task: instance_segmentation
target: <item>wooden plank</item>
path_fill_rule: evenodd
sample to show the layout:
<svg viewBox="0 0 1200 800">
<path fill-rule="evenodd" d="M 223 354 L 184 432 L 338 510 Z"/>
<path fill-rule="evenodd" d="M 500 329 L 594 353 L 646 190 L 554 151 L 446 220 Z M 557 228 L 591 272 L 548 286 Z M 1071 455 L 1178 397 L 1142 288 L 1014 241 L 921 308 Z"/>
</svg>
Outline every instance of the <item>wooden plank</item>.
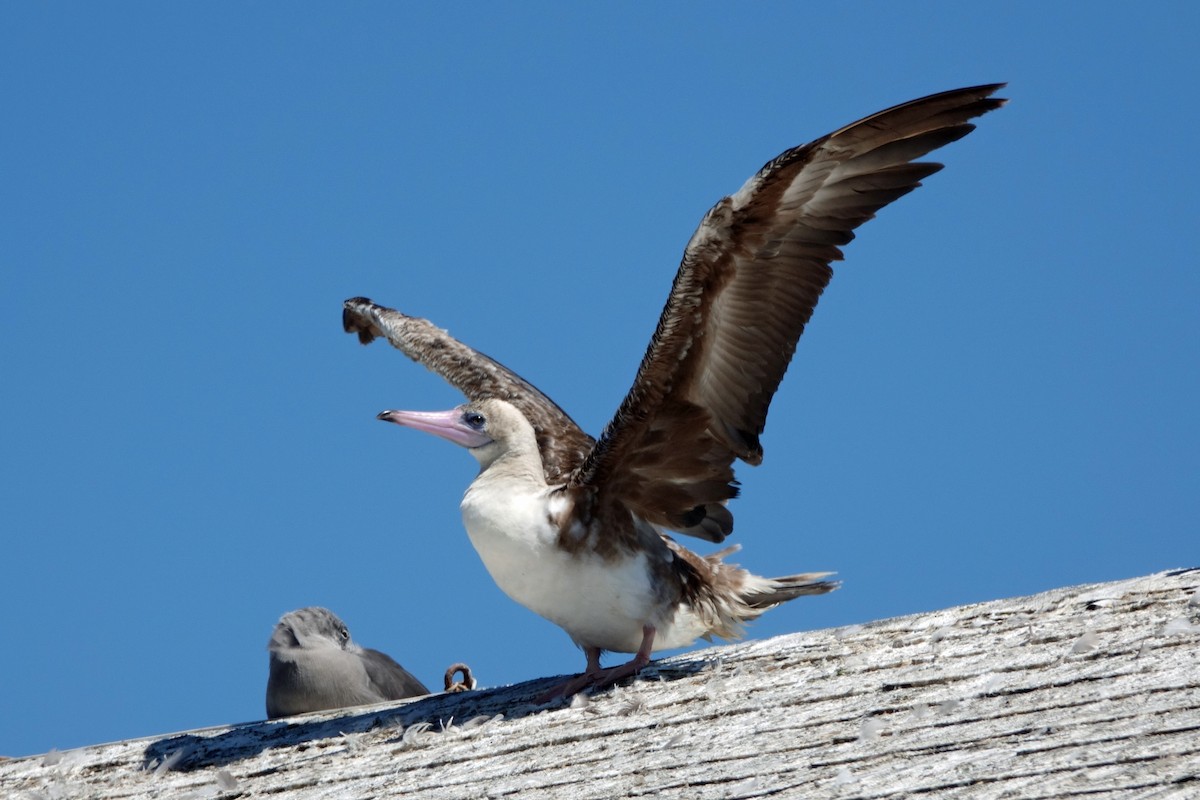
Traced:
<svg viewBox="0 0 1200 800">
<path fill-rule="evenodd" d="M 767 797 L 1039 799 L 1200 798 L 1200 598 L 1200 570 L 1181 570 L 1125 581 L 1071 588 L 866 624 L 714 648 L 653 663 L 636 684 L 549 710 L 532 704 L 554 679 L 477 692 L 156 737 L 0 762 L 0 795 L 4 797 L 193 798 L 284 796 L 298 800 L 411 796 L 423 798 L 600 798 L 623 797 L 750 798 Z"/>
</svg>

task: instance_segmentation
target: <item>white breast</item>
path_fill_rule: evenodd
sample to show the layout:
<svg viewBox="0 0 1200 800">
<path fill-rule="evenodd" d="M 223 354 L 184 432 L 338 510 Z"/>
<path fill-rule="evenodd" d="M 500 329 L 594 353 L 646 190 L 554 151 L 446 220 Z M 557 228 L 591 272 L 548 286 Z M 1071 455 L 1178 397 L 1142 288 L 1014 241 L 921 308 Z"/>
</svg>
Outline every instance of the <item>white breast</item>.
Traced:
<svg viewBox="0 0 1200 800">
<path fill-rule="evenodd" d="M 558 530 L 548 520 L 549 491 L 524 492 L 490 486 L 478 481 L 468 489 L 461 506 L 465 526 L 473 544 L 497 585 L 515 601 L 564 628 L 577 644 L 622 652 L 635 652 L 641 642 L 643 623 L 661 624 L 664 609 L 657 608 L 645 555 L 639 554 L 609 562 L 585 550 L 575 556 L 557 547 Z"/>
</svg>

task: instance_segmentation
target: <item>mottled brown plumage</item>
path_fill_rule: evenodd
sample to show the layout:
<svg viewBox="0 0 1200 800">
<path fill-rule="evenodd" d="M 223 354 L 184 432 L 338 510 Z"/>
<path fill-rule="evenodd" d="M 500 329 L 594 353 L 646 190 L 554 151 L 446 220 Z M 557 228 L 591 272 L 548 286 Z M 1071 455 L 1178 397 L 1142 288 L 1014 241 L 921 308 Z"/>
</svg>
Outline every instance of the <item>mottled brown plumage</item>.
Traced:
<svg viewBox="0 0 1200 800">
<path fill-rule="evenodd" d="M 471 402 L 447 412 L 387 411 L 380 418 L 429 432 L 468 448 L 482 468 L 461 503 L 466 530 L 494 580 L 512 598 L 559 625 L 585 650 L 589 666 L 582 677 L 561 687 L 564 694 L 636 673 L 655 649 L 685 646 L 699 636 L 735 637 L 745 622 L 791 598 L 837 588 L 822 572 L 767 579 L 722 561 L 731 550 L 700 557 L 664 533 L 666 529 L 720 543 L 732 531 L 733 517 L 724 504 L 738 494 L 732 464 L 737 458 L 756 466 L 763 458 L 761 439 L 770 403 L 814 308 L 855 228 L 942 167 L 914 160 L 971 132 L 970 119 L 1001 106 L 997 84 L 944 92 L 877 113 L 771 160 L 736 193 L 721 200 L 706 214 L 685 250 L 668 299 L 632 387 L 599 440 L 594 443 L 558 406 L 524 379 L 429 323 L 355 297 L 344 305 L 344 327 L 366 343 L 379 335 L 462 390 Z M 603 649 L 637 653 L 628 664 L 601 671 L 599 654 Z"/>
<path fill-rule="evenodd" d="M 919 186 L 920 180 L 941 169 L 941 164 L 908 162 L 968 134 L 974 127 L 968 120 L 1000 106 L 1004 101 L 990 97 L 1002 84 L 948 91 L 881 111 L 770 161 L 735 194 L 718 202 L 706 215 L 686 249 L 665 308 L 632 387 L 595 448 L 571 479 L 571 484 L 604 486 L 647 520 L 675 530 L 695 525 L 696 510 L 736 496 L 732 466 L 735 457 L 756 465 L 763 459 L 760 440 L 771 400 L 787 368 L 799 338 L 832 274 L 830 263 L 843 257 L 839 246 L 853 240 L 853 230 L 887 204 Z"/>
<path fill-rule="evenodd" d="M 919 186 L 922 179 L 941 169 L 942 164 L 910 162 L 973 131 L 969 120 L 1005 103 L 991 96 L 1003 83 L 950 91 L 905 103 L 865 118 L 771 160 L 736 193 L 719 201 L 705 216 L 686 249 L 663 313 L 629 392 L 597 444 L 552 400 L 515 373 L 428 322 L 356 297 L 344 303 L 343 326 L 366 344 L 379 335 L 450 382 L 473 401 L 491 397 L 507 400 L 521 410 L 534 426 L 548 482 L 593 490 L 620 501 L 641 518 L 668 529 L 720 543 L 732 530 L 734 520 L 724 503 L 737 495 L 732 462 L 760 463 L 763 455 L 760 439 L 771 400 L 789 364 L 799 338 L 832 274 L 831 262 L 843 258 L 840 246 L 852 241 L 855 229 L 887 204 Z"/>
<path fill-rule="evenodd" d="M 448 332 L 421 318 L 408 316 L 396 310 L 377 305 L 363 296 L 344 301 L 343 325 L 345 332 L 357 334 L 361 343 L 366 344 L 381 336 L 411 358 L 442 377 L 472 401 L 493 398 L 506 400 L 518 408 L 534 426 L 547 478 L 550 483 L 561 483 L 584 459 L 595 443 L 560 407 L 533 385 L 495 360 L 452 337 Z"/>
</svg>

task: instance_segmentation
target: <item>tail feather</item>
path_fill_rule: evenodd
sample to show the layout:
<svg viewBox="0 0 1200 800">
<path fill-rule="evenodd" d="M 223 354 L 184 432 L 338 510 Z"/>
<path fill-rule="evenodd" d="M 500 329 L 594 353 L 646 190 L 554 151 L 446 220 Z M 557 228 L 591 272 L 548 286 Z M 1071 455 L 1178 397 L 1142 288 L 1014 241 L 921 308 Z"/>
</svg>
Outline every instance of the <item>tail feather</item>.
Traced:
<svg viewBox="0 0 1200 800">
<path fill-rule="evenodd" d="M 668 536 L 663 535 L 663 541 L 676 557 L 672 563 L 679 577 L 682 590 L 681 607 L 685 616 L 692 617 L 701 628 L 701 632 L 690 634 L 712 640 L 713 636 L 728 640 L 740 638 L 743 634 L 744 625 L 760 616 L 770 608 L 800 596 L 823 594 L 838 589 L 840 581 L 824 580 L 835 573 L 819 572 L 798 574 L 776 578 L 761 577 L 723 559 L 741 549 L 736 545 L 702 557 L 680 545 Z M 681 624 L 680 629 L 689 629 L 688 624 Z"/>
<path fill-rule="evenodd" d="M 831 572 L 815 572 L 746 582 L 742 596 L 743 601 L 751 608 L 766 610 L 774 606 L 801 596 L 823 594 L 839 589 L 841 581 L 823 579 L 835 574 Z"/>
</svg>

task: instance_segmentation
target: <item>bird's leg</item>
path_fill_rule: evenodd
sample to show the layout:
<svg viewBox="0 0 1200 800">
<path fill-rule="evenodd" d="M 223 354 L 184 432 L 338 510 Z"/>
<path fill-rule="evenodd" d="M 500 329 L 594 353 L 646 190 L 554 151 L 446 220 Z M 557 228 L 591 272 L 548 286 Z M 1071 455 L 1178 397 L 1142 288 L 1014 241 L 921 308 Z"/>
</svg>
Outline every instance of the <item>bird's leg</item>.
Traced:
<svg viewBox="0 0 1200 800">
<path fill-rule="evenodd" d="M 595 647 L 583 647 L 587 660 L 587 666 L 585 672 L 551 689 L 536 700 L 537 704 L 543 704 L 555 699 L 570 697 L 594 683 L 604 671 L 600 665 L 600 649 Z"/>
<path fill-rule="evenodd" d="M 584 675 L 595 678 L 603 671 L 600 664 L 601 649 L 594 647 L 586 647 L 585 652 L 587 659 L 587 665 Z"/>
<path fill-rule="evenodd" d="M 559 698 L 568 698 L 588 687 L 600 689 L 606 688 L 627 677 L 634 675 L 649 663 L 656 631 L 655 626 L 643 625 L 643 639 L 637 652 L 631 660 L 624 664 L 606 669 L 600 668 L 600 648 L 584 647 L 587 658 L 587 668 L 583 673 L 551 690 L 537 699 L 536 703 L 543 704 Z"/>
<path fill-rule="evenodd" d="M 561 696 L 567 698 L 590 686 L 596 682 L 604 672 L 600 665 L 600 648 L 588 647 L 584 649 L 587 657 L 587 666 L 584 672 L 575 678 L 563 684 L 561 688 Z"/>
<path fill-rule="evenodd" d="M 643 639 L 638 650 L 632 659 L 624 664 L 604 670 L 594 679 L 594 689 L 604 689 L 627 677 L 635 675 L 649 663 L 656 631 L 655 627 L 651 625 L 643 625 Z"/>
</svg>

